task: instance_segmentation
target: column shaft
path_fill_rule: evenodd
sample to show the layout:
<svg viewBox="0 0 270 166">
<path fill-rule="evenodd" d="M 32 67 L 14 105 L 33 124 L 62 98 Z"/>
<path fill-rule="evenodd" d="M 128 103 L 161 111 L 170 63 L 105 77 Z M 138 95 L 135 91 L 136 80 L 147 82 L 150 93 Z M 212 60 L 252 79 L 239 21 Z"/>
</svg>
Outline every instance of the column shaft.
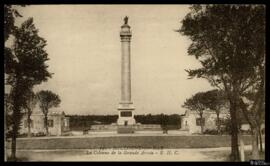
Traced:
<svg viewBox="0 0 270 166">
<path fill-rule="evenodd" d="M 130 41 L 122 41 L 122 75 L 121 92 L 121 100 L 124 102 L 130 102 L 131 100 L 131 83 L 130 66 Z"/>
</svg>

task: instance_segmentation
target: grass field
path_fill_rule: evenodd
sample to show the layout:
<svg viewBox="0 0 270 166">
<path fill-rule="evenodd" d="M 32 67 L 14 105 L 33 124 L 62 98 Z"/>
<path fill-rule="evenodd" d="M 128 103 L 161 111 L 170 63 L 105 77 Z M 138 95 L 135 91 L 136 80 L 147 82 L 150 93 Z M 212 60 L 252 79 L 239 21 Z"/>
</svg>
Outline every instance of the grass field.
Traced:
<svg viewBox="0 0 270 166">
<path fill-rule="evenodd" d="M 20 139 L 17 140 L 17 149 L 85 149 L 108 148 L 152 148 L 156 149 L 165 148 L 205 148 L 226 147 L 230 147 L 231 137 L 229 136 L 211 136 L 213 135 L 205 136 L 207 135 L 201 136 L 196 136 L 124 136 L 102 137 L 82 137 L 78 138 L 74 137 L 58 138 L 48 137 L 50 138 Z M 251 136 L 243 136 L 244 142 L 246 146 L 251 144 Z"/>
</svg>

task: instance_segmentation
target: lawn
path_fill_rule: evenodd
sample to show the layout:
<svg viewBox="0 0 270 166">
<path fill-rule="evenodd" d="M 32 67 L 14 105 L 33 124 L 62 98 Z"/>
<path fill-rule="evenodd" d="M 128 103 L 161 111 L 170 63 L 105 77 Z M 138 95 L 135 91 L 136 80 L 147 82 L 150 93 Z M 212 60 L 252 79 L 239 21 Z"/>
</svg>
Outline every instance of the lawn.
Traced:
<svg viewBox="0 0 270 166">
<path fill-rule="evenodd" d="M 78 138 L 74 137 L 54 138 L 44 138 L 38 139 L 40 138 L 30 139 L 17 139 L 17 149 L 81 149 L 116 148 L 152 148 L 156 149 L 165 148 L 205 148 L 226 147 L 230 147 L 231 137 L 229 136 L 221 136 L 211 135 L 205 136 L 200 135 L 196 136 L 124 136 L 102 137 L 84 137 Z M 251 136 L 243 136 L 244 141 L 245 145 L 251 145 Z"/>
</svg>

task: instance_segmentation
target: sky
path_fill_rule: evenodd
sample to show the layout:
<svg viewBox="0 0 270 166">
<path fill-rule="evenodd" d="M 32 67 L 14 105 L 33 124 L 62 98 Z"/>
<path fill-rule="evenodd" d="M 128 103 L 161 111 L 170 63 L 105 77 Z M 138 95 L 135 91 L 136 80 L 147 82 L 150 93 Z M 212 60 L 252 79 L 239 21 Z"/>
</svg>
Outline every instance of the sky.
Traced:
<svg viewBox="0 0 270 166">
<path fill-rule="evenodd" d="M 169 114 L 183 114 L 186 110 L 181 107 L 185 100 L 200 91 L 206 91 L 212 88 L 206 80 L 200 79 L 188 79 L 188 74 L 183 70 L 188 69 L 194 69 L 200 67 L 199 62 L 194 57 L 187 54 L 187 50 L 191 42 L 188 38 L 174 31 L 181 27 L 181 21 L 189 11 L 189 6 L 185 5 L 32 5 L 24 7 L 16 7 L 23 17 L 16 20 L 16 24 L 19 25 L 29 17 L 33 17 L 36 28 L 39 29 L 39 35 L 47 40 L 46 50 L 50 60 L 46 62 L 49 66 L 48 70 L 54 74 L 51 79 L 35 87 L 33 91 L 46 90 L 50 90 L 59 95 L 62 101 L 58 109 L 68 114 L 88 115 L 117 114 L 117 110 L 120 100 L 121 72 L 121 46 L 119 32 L 125 16 L 130 17 L 128 22 L 131 27 L 132 32 L 131 47 L 131 82 L 132 100 L 136 109 L 134 114 L 158 114 L 162 113 Z"/>
</svg>

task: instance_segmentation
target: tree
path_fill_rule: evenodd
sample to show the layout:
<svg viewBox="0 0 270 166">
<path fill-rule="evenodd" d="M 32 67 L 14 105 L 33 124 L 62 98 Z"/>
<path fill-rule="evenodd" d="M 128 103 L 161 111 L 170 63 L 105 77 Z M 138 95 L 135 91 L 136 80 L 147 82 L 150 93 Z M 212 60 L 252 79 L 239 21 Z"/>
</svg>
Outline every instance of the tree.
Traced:
<svg viewBox="0 0 270 166">
<path fill-rule="evenodd" d="M 4 5 L 4 39 L 5 43 L 6 43 L 10 35 L 12 35 L 15 30 L 16 30 L 16 26 L 14 24 L 15 17 L 22 17 L 17 10 L 14 9 L 13 10 L 11 5 Z M 5 129 L 4 134 L 5 132 L 5 138 L 7 137 L 6 134 L 10 124 L 10 117 L 7 113 L 7 111 L 12 110 L 12 108 L 10 96 L 9 94 L 5 94 L 5 106 L 4 115 L 5 113 L 4 121 Z M 11 49 L 6 47 L 4 47 L 4 53 L 5 61 L 4 66 L 8 65 L 10 63 L 10 59 L 8 58 L 12 57 Z M 5 152 L 5 161 L 7 160 L 7 156 Z M 6 81 L 5 84 L 7 84 Z"/>
<path fill-rule="evenodd" d="M 183 105 L 183 107 L 190 109 L 192 111 L 196 111 L 200 118 L 201 133 L 203 134 L 204 130 L 204 123 L 205 123 L 203 118 L 203 114 L 204 112 L 207 108 L 208 107 L 206 105 L 208 101 L 206 100 L 207 98 L 205 96 L 206 93 L 204 92 L 201 92 L 197 93 L 190 98 L 188 100 L 187 98 Z"/>
<path fill-rule="evenodd" d="M 205 92 L 205 97 L 207 101 L 206 103 L 205 101 L 205 106 L 211 110 L 211 111 L 215 111 L 215 112 L 217 116 L 217 130 L 220 135 L 221 130 L 221 126 L 220 113 L 222 109 L 222 108 L 226 108 L 228 104 L 226 97 L 223 91 L 221 91 L 217 89 L 214 90 L 212 90 Z"/>
<path fill-rule="evenodd" d="M 230 105 L 231 127 L 231 158 L 234 162 L 239 160 L 238 140 L 238 122 L 237 113 L 240 109 L 240 99 L 244 92 L 257 82 L 256 77 L 256 65 L 264 63 L 263 59 L 265 46 L 265 40 L 263 40 L 265 36 L 265 6 L 261 5 L 193 5 L 189 14 L 188 13 L 182 22 L 182 26 L 178 32 L 190 37 L 192 43 L 188 50 L 189 55 L 195 56 L 201 63 L 202 67 L 194 70 L 186 70 L 191 78 L 197 77 L 206 79 L 210 82 L 212 86 L 216 87 L 224 91 L 228 100 Z"/>
<path fill-rule="evenodd" d="M 32 18 L 28 18 L 19 28 L 12 28 L 12 31 L 5 30 L 5 33 L 10 33 L 11 31 L 14 36 L 13 46 L 10 48 L 6 48 L 4 53 L 5 57 L 4 65 L 6 77 L 6 85 L 11 85 L 10 95 L 9 93 L 12 107 L 11 120 L 11 126 L 12 130 L 11 133 L 12 137 L 11 148 L 11 159 L 16 161 L 16 140 L 17 136 L 20 126 L 22 115 L 21 111 L 26 108 L 27 104 L 27 93 L 32 90 L 34 86 L 41 83 L 51 77 L 51 73 L 47 71 L 48 66 L 44 63 L 48 60 L 46 51 L 43 49 L 46 45 L 46 40 L 42 38 L 38 35 L 38 31 L 35 26 Z M 12 9 L 5 5 L 5 14 Z M 12 27 L 9 23 L 4 25 Z M 5 18 L 9 18 L 5 15 Z M 4 27 L 7 29 L 9 27 Z"/>
<path fill-rule="evenodd" d="M 48 113 L 50 108 L 54 107 L 58 107 L 61 101 L 58 95 L 48 90 L 42 90 L 37 93 L 37 97 L 39 101 L 39 105 L 45 117 L 44 119 L 44 123 L 46 130 L 46 135 L 49 135 L 48 126 Z"/>
<path fill-rule="evenodd" d="M 12 8 L 12 5 L 6 5 L 5 3 L 4 8 L 4 38 L 5 44 L 11 35 L 14 35 L 18 27 L 14 25 L 15 21 L 15 18 L 20 17 L 22 17 L 19 12 L 15 9 Z M 4 58 L 5 56 L 4 64 L 5 68 L 4 66 L 5 71 L 7 66 L 8 67 L 11 66 L 12 68 L 13 62 L 12 63 L 14 56 L 12 53 L 12 49 L 5 46 L 4 51 Z M 5 74 L 7 74 L 6 71 Z M 25 5 L 20 5 L 23 6 Z"/>
<path fill-rule="evenodd" d="M 15 18 L 18 17 L 22 17 L 19 12 L 15 9 L 12 8 L 12 5 L 6 5 L 5 3 L 4 8 L 4 38 L 6 42 L 7 40 L 8 39 L 10 35 L 14 33 L 17 27 L 14 25 L 15 21 Z"/>
<path fill-rule="evenodd" d="M 264 80 L 261 80 L 260 85 L 257 89 L 258 90 L 252 90 L 252 92 L 250 93 L 246 93 L 240 100 L 240 106 L 243 112 L 243 114 L 250 125 L 253 137 L 252 142 L 252 158 L 255 159 L 259 159 L 259 152 L 258 148 L 259 142 L 260 140 L 260 149 L 262 152 L 262 146 L 261 129 L 261 125 L 263 124 L 265 117 L 265 103 L 264 84 Z M 258 142 L 258 138 L 259 136 L 259 140 Z"/>
<path fill-rule="evenodd" d="M 32 110 L 33 110 L 37 103 L 37 98 L 34 92 L 30 91 L 26 94 L 27 96 L 27 103 L 26 107 L 27 113 L 27 121 L 28 133 L 28 137 L 31 137 L 31 129 L 32 119 L 31 121 Z"/>
<path fill-rule="evenodd" d="M 240 102 L 240 106 L 243 114 L 251 127 L 253 137 L 252 156 L 253 159 L 259 159 L 258 144 L 258 136 L 260 139 L 260 150 L 262 151 L 261 127 L 264 122 L 265 116 L 265 18 L 260 18 L 256 29 L 258 33 L 254 38 L 256 39 L 253 44 L 253 49 L 251 53 L 256 56 L 258 62 L 253 65 L 255 66 L 250 66 L 253 68 L 253 72 L 251 73 L 252 79 L 247 79 L 245 84 L 250 84 L 249 88 L 241 95 Z M 265 14 L 265 10 L 260 10 L 261 15 Z"/>
</svg>

